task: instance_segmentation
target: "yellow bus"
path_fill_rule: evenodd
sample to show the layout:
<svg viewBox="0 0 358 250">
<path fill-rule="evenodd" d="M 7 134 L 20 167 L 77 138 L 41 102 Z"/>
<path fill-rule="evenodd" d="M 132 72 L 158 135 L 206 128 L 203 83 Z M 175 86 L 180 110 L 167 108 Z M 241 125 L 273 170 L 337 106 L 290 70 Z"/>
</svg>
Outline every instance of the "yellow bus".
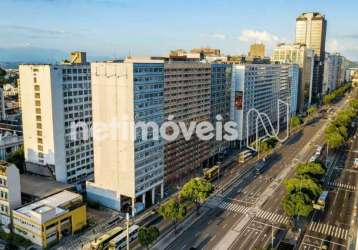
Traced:
<svg viewBox="0 0 358 250">
<path fill-rule="evenodd" d="M 245 150 L 241 152 L 240 151 L 239 158 L 239 163 L 244 163 L 253 157 L 252 152 L 252 151 L 248 149 L 246 150 Z"/>
<path fill-rule="evenodd" d="M 108 250 L 118 250 L 125 249 L 127 245 L 127 233 L 125 229 L 121 234 L 117 236 L 110 241 Z M 129 229 L 129 233 L 128 231 L 129 237 L 129 243 L 130 243 L 137 239 L 139 227 L 138 225 L 132 225 Z"/>
<path fill-rule="evenodd" d="M 98 238 L 91 242 L 91 250 L 104 250 L 108 249 L 110 241 L 120 234 L 120 233 L 124 231 L 124 229 L 120 227 L 114 227 L 106 232 Z"/>
<path fill-rule="evenodd" d="M 204 178 L 208 180 L 212 180 L 218 177 L 219 173 L 219 167 L 220 166 L 216 165 L 210 168 L 206 168 L 203 170 Z"/>
</svg>

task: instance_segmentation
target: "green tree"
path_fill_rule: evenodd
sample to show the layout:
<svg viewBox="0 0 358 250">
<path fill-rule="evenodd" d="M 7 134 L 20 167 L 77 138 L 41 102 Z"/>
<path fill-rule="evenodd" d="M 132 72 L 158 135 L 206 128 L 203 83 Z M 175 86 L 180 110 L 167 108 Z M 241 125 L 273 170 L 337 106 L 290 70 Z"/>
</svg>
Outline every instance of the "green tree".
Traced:
<svg viewBox="0 0 358 250">
<path fill-rule="evenodd" d="M 301 192 L 297 192 L 299 193 L 288 194 L 285 196 L 281 203 L 284 211 L 287 215 L 293 218 L 299 216 L 307 217 L 312 211 L 313 210 L 313 206 L 311 200 L 308 195 L 305 194 Z"/>
<path fill-rule="evenodd" d="M 312 199 L 313 199 L 321 194 L 322 190 L 321 186 L 312 179 L 307 177 L 301 176 L 296 176 L 298 177 L 291 178 L 285 181 L 285 184 L 287 192 L 291 194 L 301 192 L 307 195 Z"/>
<path fill-rule="evenodd" d="M 296 169 L 296 175 L 302 178 L 306 178 L 308 177 L 318 182 L 321 178 L 325 175 L 326 171 L 325 167 L 320 163 L 307 163 L 305 164 L 299 164 Z"/>
<path fill-rule="evenodd" d="M 315 114 L 316 112 L 317 114 L 317 108 L 313 106 L 312 106 L 308 108 L 307 112 L 309 116 L 311 116 Z"/>
<path fill-rule="evenodd" d="M 331 104 L 334 98 L 333 96 L 329 94 L 330 95 L 325 95 L 323 98 L 323 103 L 324 105 L 328 105 Z"/>
<path fill-rule="evenodd" d="M 22 145 L 19 149 L 11 153 L 7 156 L 6 161 L 12 163 L 16 165 L 20 172 L 21 173 L 23 173 L 24 172 L 25 164 L 24 149 Z"/>
<path fill-rule="evenodd" d="M 352 101 L 351 99 L 350 105 L 354 110 L 358 110 L 358 99 L 353 99 Z"/>
<path fill-rule="evenodd" d="M 325 135 L 325 140 L 328 145 L 331 149 L 336 149 L 343 145 L 345 140 L 343 136 L 340 133 L 336 132 L 332 132 L 334 133 L 329 133 Z"/>
<path fill-rule="evenodd" d="M 213 191 L 214 190 L 214 186 L 208 181 L 202 178 L 194 178 L 188 182 L 184 185 L 179 193 L 179 196 L 181 200 L 188 201 L 194 204 L 195 204 L 197 213 L 199 214 L 199 210 L 201 205 L 209 196 Z"/>
<path fill-rule="evenodd" d="M 173 222 L 174 228 L 175 233 L 176 231 L 177 222 L 181 220 L 185 217 L 187 212 L 186 210 L 186 206 L 183 204 L 179 203 L 179 201 L 175 198 L 171 198 L 165 203 L 159 207 L 158 212 L 164 219 Z"/>
<path fill-rule="evenodd" d="M 149 249 L 149 247 L 152 243 L 156 241 L 156 240 L 159 236 L 159 232 L 158 228 L 154 226 L 150 226 L 149 228 L 145 227 L 141 227 L 138 232 L 138 240 L 141 245 L 147 249 Z"/>
<path fill-rule="evenodd" d="M 296 116 L 293 116 L 290 121 L 290 125 L 292 129 L 293 128 L 297 127 L 302 124 L 302 119 L 301 121 L 300 117 Z"/>
</svg>

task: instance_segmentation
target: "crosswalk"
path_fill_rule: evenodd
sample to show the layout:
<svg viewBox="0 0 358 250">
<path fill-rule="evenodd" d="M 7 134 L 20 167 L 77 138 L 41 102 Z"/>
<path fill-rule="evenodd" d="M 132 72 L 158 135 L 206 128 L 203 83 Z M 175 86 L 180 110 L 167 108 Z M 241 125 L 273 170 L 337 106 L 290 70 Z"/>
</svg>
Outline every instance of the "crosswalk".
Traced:
<svg viewBox="0 0 358 250">
<path fill-rule="evenodd" d="M 287 216 L 262 210 L 258 210 L 255 217 L 259 218 L 275 223 L 288 225 L 290 220 Z M 217 206 L 220 208 L 226 210 L 232 211 L 234 212 L 243 214 L 247 212 L 250 207 L 248 207 L 238 204 L 230 202 L 223 201 Z"/>
<path fill-rule="evenodd" d="M 256 216 L 263 219 L 276 223 L 282 224 L 289 225 L 290 221 L 289 217 L 288 217 L 284 215 L 279 214 L 266 211 L 260 209 Z"/>
<path fill-rule="evenodd" d="M 223 201 L 224 202 L 220 203 L 218 207 L 223 209 L 235 212 L 244 214 L 245 213 L 246 213 L 249 208 L 249 207 L 244 206 L 237 204 L 229 202 Z"/>
<path fill-rule="evenodd" d="M 308 229 L 311 231 L 320 233 L 326 235 L 327 235 L 340 239 L 347 240 L 348 236 L 348 230 L 332 225 L 320 223 L 318 222 L 311 222 Z"/>
<path fill-rule="evenodd" d="M 328 184 L 329 186 L 341 188 L 353 191 L 357 190 L 356 189 L 356 187 L 355 186 L 342 183 L 338 182 L 329 182 Z"/>
</svg>

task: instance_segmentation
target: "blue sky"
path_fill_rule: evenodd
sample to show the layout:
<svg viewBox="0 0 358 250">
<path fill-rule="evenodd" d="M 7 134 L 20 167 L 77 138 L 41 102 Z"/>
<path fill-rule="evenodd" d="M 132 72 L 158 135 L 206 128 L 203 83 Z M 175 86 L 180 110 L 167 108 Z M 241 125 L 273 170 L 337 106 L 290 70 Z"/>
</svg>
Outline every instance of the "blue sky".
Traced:
<svg viewBox="0 0 358 250">
<path fill-rule="evenodd" d="M 330 0 L 222 0 L 0 0 L 0 48 L 28 47 L 52 48 L 66 51 L 78 49 L 88 51 L 89 55 L 117 57 L 129 54 L 136 55 L 165 55 L 170 49 L 182 48 L 186 49 L 207 46 L 220 48 L 223 52 L 229 54 L 246 53 L 249 44 L 255 41 L 264 42 L 268 48 L 268 55 L 275 44 L 281 41 L 290 42 L 294 41 L 294 29 L 296 16 L 303 12 L 318 11 L 326 15 L 328 22 L 327 47 L 328 51 L 339 51 L 350 59 L 358 60 L 358 23 L 356 13 L 358 6 L 358 0 L 348 0 L 342 1 Z"/>
</svg>

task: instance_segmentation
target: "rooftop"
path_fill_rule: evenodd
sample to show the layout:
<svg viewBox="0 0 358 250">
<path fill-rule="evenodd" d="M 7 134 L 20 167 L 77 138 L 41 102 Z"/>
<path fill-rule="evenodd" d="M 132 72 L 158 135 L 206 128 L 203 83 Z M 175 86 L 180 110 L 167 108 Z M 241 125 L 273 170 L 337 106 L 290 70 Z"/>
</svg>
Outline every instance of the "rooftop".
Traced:
<svg viewBox="0 0 358 250">
<path fill-rule="evenodd" d="M 42 199 L 51 195 L 53 195 L 62 191 L 66 190 L 70 190 L 74 189 L 74 186 L 70 184 L 66 184 L 64 183 L 58 182 L 49 177 L 43 177 L 38 175 L 22 174 L 20 177 L 21 189 L 21 193 L 29 196 L 34 197 L 37 199 Z"/>
<path fill-rule="evenodd" d="M 62 207 L 70 203 L 78 200 L 82 200 L 82 196 L 79 194 L 68 191 L 63 191 L 51 196 L 50 196 L 46 198 L 32 203 L 15 210 L 16 212 L 24 215 L 29 217 L 33 217 L 33 213 L 38 214 L 42 216 L 43 215 L 50 211 L 54 210 L 53 214 L 54 215 L 50 217 L 53 217 L 67 211 L 67 209 Z"/>
</svg>

